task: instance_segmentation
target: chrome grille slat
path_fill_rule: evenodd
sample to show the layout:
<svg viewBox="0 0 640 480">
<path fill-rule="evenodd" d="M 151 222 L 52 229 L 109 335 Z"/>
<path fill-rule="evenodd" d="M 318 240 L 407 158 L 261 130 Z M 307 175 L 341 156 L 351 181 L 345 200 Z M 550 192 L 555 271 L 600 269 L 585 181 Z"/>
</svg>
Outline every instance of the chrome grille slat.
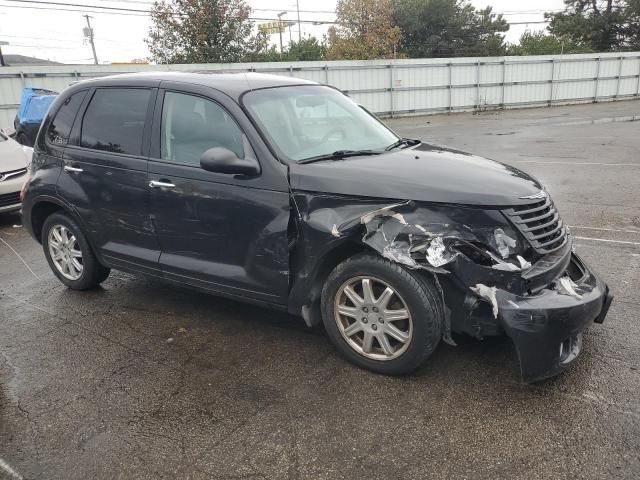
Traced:
<svg viewBox="0 0 640 480">
<path fill-rule="evenodd" d="M 513 207 L 505 210 L 505 213 L 515 226 L 528 241 L 537 252 L 545 254 L 550 253 L 559 249 L 565 245 L 567 240 L 567 230 L 555 206 L 550 197 L 547 196 L 543 199 L 538 199 L 528 204 Z M 530 214 L 538 214 L 532 217 L 526 218 Z"/>
<path fill-rule="evenodd" d="M 527 224 L 546 219 L 554 214 L 554 211 L 549 208 L 549 211 L 544 213 L 541 215 L 534 217 L 516 220 L 516 223 L 525 224 Z M 518 217 L 522 217 L 521 216 L 518 212 Z"/>
<path fill-rule="evenodd" d="M 552 230 L 548 232 L 545 232 L 541 234 L 532 236 L 531 239 L 534 240 L 538 240 L 542 238 L 546 238 L 554 234 L 563 228 L 563 224 L 562 220 L 558 220 L 558 223 L 556 227 Z"/>
<path fill-rule="evenodd" d="M 517 214 L 520 216 L 536 212 L 544 209 L 552 205 L 550 199 L 547 199 L 545 203 L 542 205 L 538 207 L 525 210 L 517 210 Z"/>
<path fill-rule="evenodd" d="M 553 215 L 553 218 L 544 224 L 532 226 L 532 227 L 521 228 L 522 231 L 527 232 L 531 232 L 533 231 L 542 229 L 552 225 L 559 221 L 559 216 L 557 212 Z M 529 222 L 515 222 L 518 223 L 522 224 L 526 224 Z M 538 220 L 534 220 L 530 223 L 533 223 L 540 220 L 541 219 L 536 219 Z M 548 218 L 548 214 L 544 219 Z"/>
</svg>

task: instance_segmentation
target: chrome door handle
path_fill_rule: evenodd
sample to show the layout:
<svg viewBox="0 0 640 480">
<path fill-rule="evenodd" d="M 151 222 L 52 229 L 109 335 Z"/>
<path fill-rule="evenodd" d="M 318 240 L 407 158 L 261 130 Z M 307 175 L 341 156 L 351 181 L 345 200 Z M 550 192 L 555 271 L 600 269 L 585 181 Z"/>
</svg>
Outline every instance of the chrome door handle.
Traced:
<svg viewBox="0 0 640 480">
<path fill-rule="evenodd" d="M 171 183 L 162 181 L 157 181 L 153 180 L 149 182 L 149 187 L 152 188 L 175 188 L 175 185 Z"/>
<path fill-rule="evenodd" d="M 65 165 L 64 167 L 64 171 L 68 172 L 81 173 L 83 172 L 83 169 L 69 166 Z"/>
</svg>

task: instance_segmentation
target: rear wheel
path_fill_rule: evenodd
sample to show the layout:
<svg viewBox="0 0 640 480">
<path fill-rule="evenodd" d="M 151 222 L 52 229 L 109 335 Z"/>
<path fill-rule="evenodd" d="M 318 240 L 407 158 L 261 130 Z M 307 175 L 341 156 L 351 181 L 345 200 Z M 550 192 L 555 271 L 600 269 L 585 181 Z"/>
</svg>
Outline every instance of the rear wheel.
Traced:
<svg viewBox="0 0 640 480">
<path fill-rule="evenodd" d="M 42 231 L 42 242 L 45 256 L 53 272 L 62 283 L 73 289 L 83 290 L 95 287 L 104 281 L 108 277 L 110 270 L 100 264 L 90 247 L 86 238 L 77 224 L 67 215 L 59 213 L 54 213 L 45 220 Z"/>
<path fill-rule="evenodd" d="M 337 266 L 326 281 L 322 294 L 322 304 L 323 322 L 330 338 L 341 353 L 351 362 L 375 372 L 387 374 L 405 374 L 417 369 L 436 348 L 442 335 L 443 307 L 440 295 L 430 279 L 406 270 L 397 264 L 371 254 L 362 254 L 349 259 Z"/>
</svg>

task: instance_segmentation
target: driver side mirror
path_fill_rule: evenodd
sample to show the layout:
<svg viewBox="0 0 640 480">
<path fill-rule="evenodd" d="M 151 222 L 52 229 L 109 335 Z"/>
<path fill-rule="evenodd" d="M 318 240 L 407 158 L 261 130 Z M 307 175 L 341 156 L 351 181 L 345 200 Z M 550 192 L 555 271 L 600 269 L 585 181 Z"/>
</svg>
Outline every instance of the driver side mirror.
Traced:
<svg viewBox="0 0 640 480">
<path fill-rule="evenodd" d="M 222 147 L 217 147 L 206 150 L 200 157 L 200 164 L 202 169 L 210 172 L 226 174 L 236 174 L 250 176 L 257 176 L 260 172 L 260 168 L 257 160 L 250 158 L 242 159 L 238 158 L 236 154 L 230 150 Z"/>
</svg>

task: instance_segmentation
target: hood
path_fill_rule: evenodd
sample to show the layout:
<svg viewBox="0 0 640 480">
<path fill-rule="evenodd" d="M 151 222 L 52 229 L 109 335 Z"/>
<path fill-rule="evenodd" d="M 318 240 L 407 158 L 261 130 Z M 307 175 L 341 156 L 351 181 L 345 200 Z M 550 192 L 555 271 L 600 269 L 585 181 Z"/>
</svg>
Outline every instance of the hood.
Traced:
<svg viewBox="0 0 640 480">
<path fill-rule="evenodd" d="M 3 137 L 0 138 L 0 173 L 10 171 L 26 168 L 30 159 L 24 149 L 29 147 L 24 147 L 17 142 L 10 138 L 6 139 Z"/>
<path fill-rule="evenodd" d="M 363 197 L 369 197 L 481 206 L 510 206 L 532 202 L 519 198 L 538 194 L 542 188 L 539 182 L 520 170 L 501 163 L 449 148 L 425 144 L 413 148 L 389 152 L 378 156 L 356 157 L 332 161 L 325 161 L 303 165 L 290 164 L 290 180 L 293 189 Z"/>
</svg>

